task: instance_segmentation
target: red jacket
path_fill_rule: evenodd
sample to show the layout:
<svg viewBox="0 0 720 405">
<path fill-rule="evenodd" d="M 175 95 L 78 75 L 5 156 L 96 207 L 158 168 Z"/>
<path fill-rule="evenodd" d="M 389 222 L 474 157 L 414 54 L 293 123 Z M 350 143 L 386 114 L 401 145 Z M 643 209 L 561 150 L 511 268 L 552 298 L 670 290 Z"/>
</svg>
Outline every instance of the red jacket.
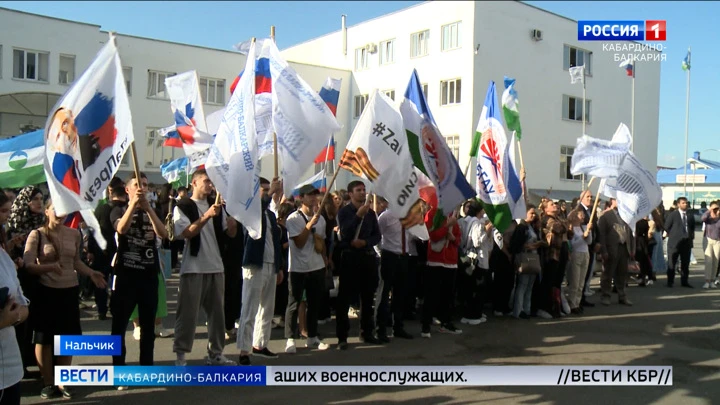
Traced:
<svg viewBox="0 0 720 405">
<path fill-rule="evenodd" d="M 430 245 L 427 251 L 427 259 L 428 263 L 437 263 L 442 264 L 446 267 L 456 268 L 458 264 L 458 249 L 461 242 L 461 233 L 459 225 L 456 223 L 452 228 L 452 234 L 456 237 L 454 241 L 447 240 L 447 245 L 439 252 L 435 252 Z M 443 223 L 441 227 L 433 231 L 429 232 L 430 241 L 429 245 L 438 242 L 445 241 L 450 231 L 447 225 L 447 218 Z M 427 214 L 425 218 L 425 224 L 429 230 L 432 226 L 432 220 L 437 210 L 436 208 L 432 208 Z"/>
</svg>

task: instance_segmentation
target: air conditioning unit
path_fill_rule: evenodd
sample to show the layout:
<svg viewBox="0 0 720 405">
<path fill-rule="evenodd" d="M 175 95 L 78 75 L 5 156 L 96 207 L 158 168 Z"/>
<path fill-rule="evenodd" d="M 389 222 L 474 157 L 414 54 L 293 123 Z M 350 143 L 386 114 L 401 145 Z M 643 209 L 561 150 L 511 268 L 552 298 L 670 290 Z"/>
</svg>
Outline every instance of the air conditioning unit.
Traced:
<svg viewBox="0 0 720 405">
<path fill-rule="evenodd" d="M 373 43 L 365 45 L 365 49 L 370 53 L 374 53 L 373 54 L 377 52 L 377 45 Z"/>
<path fill-rule="evenodd" d="M 538 29 L 533 29 L 531 32 L 531 36 L 533 40 L 538 41 L 543 40 L 542 31 Z"/>
</svg>

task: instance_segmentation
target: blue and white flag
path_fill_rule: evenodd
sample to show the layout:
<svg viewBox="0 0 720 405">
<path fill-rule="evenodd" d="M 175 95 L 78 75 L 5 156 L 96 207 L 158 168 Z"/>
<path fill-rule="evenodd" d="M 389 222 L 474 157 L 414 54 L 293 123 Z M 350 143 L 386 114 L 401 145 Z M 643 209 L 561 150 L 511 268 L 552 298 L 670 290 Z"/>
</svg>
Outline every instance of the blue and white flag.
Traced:
<svg viewBox="0 0 720 405">
<path fill-rule="evenodd" d="M 578 139 L 572 158 L 570 171 L 572 175 L 584 174 L 588 176 L 594 176 L 600 178 L 615 178 L 619 176 L 620 169 L 624 160 L 631 148 L 632 144 L 632 137 L 629 130 L 626 125 L 621 123 L 611 141 L 594 138 L 584 135 Z"/>
<path fill-rule="evenodd" d="M 11 138 L 0 140 L 0 188 L 17 188 L 42 183 L 46 180 L 43 166 L 44 144 L 43 130 L 39 130 L 33 132 L 24 134 Z"/>
<path fill-rule="evenodd" d="M 245 71 L 237 86 L 237 90 L 232 94 L 206 162 L 206 170 L 215 187 L 225 200 L 227 212 L 234 218 L 243 224 L 252 238 L 258 240 L 261 235 L 261 204 L 259 192 L 260 186 L 259 182 L 260 174 L 255 117 L 255 72 L 254 68 L 255 56 L 255 44 L 249 50 Z"/>
<path fill-rule="evenodd" d="M 160 166 L 161 172 L 162 177 L 166 179 L 170 183 L 178 183 L 182 182 L 185 187 L 188 184 L 184 184 L 188 174 L 188 169 L 189 161 L 187 157 L 182 157 L 167 163 Z"/>
</svg>

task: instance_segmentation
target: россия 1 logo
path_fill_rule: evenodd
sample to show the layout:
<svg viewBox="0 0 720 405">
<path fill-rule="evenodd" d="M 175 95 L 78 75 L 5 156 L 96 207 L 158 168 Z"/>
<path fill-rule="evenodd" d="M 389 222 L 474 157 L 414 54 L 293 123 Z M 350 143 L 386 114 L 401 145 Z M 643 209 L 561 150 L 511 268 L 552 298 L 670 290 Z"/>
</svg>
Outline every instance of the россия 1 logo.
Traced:
<svg viewBox="0 0 720 405">
<path fill-rule="evenodd" d="M 578 41 L 606 41 L 610 40 L 633 41 L 666 41 L 666 20 L 639 20 L 635 21 L 578 21 Z"/>
</svg>

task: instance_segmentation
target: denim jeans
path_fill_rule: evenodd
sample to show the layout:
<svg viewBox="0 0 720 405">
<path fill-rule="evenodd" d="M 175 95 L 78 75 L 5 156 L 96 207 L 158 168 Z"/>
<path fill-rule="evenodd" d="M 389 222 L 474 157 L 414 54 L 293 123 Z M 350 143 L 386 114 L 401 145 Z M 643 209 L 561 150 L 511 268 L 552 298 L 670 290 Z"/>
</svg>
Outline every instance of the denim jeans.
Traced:
<svg viewBox="0 0 720 405">
<path fill-rule="evenodd" d="M 514 300 L 513 314 L 517 319 L 521 311 L 528 315 L 531 315 L 531 305 L 533 285 L 537 276 L 536 274 L 518 274 Z"/>
</svg>

